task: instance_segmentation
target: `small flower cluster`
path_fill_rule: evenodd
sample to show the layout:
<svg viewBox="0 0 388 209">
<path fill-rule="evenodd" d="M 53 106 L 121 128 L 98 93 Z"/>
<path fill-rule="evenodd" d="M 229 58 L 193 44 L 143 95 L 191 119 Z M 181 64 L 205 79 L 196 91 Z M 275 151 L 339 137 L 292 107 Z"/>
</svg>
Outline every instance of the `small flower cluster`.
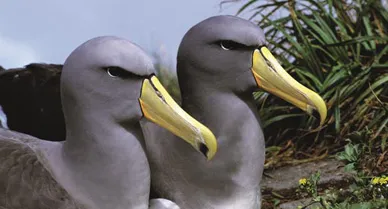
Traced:
<svg viewBox="0 0 388 209">
<path fill-rule="evenodd" d="M 300 195 L 305 196 L 314 196 L 315 192 L 315 188 L 312 181 L 311 180 L 306 178 L 303 178 L 299 180 L 299 187 L 297 191 Z"/>
<path fill-rule="evenodd" d="M 299 180 L 299 185 L 302 186 L 307 185 L 305 184 L 309 183 L 307 179 L 305 178 L 303 178 Z"/>
<path fill-rule="evenodd" d="M 388 198 L 388 176 L 384 176 L 380 177 L 373 177 L 371 180 L 371 186 L 373 190 L 374 196 L 376 196 L 382 198 Z"/>
<path fill-rule="evenodd" d="M 383 185 L 387 185 L 388 183 L 388 177 L 374 177 L 373 179 L 372 177 L 371 184 L 374 185 L 378 185 L 376 184 Z"/>
</svg>

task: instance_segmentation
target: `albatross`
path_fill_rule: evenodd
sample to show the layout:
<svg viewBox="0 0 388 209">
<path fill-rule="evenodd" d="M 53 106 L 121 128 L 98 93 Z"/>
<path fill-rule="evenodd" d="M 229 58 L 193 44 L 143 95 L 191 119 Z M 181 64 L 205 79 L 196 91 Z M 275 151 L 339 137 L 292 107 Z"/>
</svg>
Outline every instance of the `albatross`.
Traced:
<svg viewBox="0 0 388 209">
<path fill-rule="evenodd" d="M 0 129 L 0 208 L 15 209 L 54 209 L 140 209 L 144 208 L 161 209 L 175 209 L 180 207 L 167 200 L 157 199 L 149 201 L 150 183 L 150 169 L 144 149 L 143 133 L 139 122 L 145 118 L 167 129 L 210 159 L 214 156 L 217 146 L 215 138 L 211 131 L 183 111 L 172 99 L 155 76 L 152 61 L 140 47 L 124 39 L 111 36 L 104 36 L 91 39 L 74 50 L 65 61 L 61 78 L 61 95 L 66 127 L 66 138 L 64 142 L 45 141 L 32 136 L 4 129 Z"/>
<path fill-rule="evenodd" d="M 202 158 L 192 151 L 189 146 L 173 135 L 152 124 L 146 122 L 142 124 L 145 138 L 147 154 L 151 169 L 152 189 L 161 197 L 170 199 L 185 209 L 255 209 L 260 208 L 260 181 L 262 177 L 265 157 L 265 146 L 263 133 L 260 125 L 258 111 L 252 96 L 253 91 L 258 88 L 269 92 L 293 104 L 310 114 L 319 112 L 321 124 L 326 119 L 326 105 L 319 95 L 303 86 L 295 80 L 286 72 L 268 49 L 263 31 L 256 25 L 249 21 L 233 16 L 215 16 L 202 21 L 191 28 L 184 36 L 179 47 L 177 58 L 177 72 L 182 101 L 182 108 L 199 121 L 211 129 L 217 138 L 218 146 L 218 153 L 211 162 Z"/>
</svg>

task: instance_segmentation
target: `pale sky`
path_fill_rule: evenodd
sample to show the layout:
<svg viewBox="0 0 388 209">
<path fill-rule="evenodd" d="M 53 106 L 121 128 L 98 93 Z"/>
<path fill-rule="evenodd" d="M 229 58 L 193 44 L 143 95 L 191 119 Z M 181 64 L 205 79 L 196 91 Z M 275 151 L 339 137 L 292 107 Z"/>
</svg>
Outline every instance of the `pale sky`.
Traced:
<svg viewBox="0 0 388 209">
<path fill-rule="evenodd" d="M 132 41 L 138 44 L 150 54 L 154 51 L 162 51 L 171 62 L 175 61 L 178 46 L 185 32 L 195 24 L 208 17 L 223 14 L 234 15 L 241 4 L 227 4 L 220 8 L 219 4 L 222 0 L 160 0 L 146 1 L 110 0 L 29 0 L 1 0 L 0 5 L 0 65 L 6 68 L 21 67 L 32 62 L 63 63 L 70 52 L 83 42 L 91 38 L 102 35 L 116 35 Z"/>
</svg>

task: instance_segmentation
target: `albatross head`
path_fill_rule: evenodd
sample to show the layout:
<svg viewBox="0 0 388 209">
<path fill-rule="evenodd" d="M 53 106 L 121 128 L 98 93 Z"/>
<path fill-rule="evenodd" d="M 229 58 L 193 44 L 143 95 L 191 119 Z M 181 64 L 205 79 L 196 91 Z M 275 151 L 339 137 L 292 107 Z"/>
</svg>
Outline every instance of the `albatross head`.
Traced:
<svg viewBox="0 0 388 209">
<path fill-rule="evenodd" d="M 103 117 L 112 121 L 122 126 L 126 126 L 136 123 L 143 118 L 147 119 L 165 128 L 192 145 L 197 150 L 201 152 L 209 159 L 213 157 L 217 150 L 217 146 L 215 138 L 212 132 L 206 127 L 197 121 L 180 108 L 166 91 L 154 74 L 154 70 L 152 61 L 146 53 L 138 46 L 124 39 L 110 36 L 96 37 L 86 42 L 74 50 L 65 62 L 61 78 L 61 92 L 63 104 L 65 115 L 68 110 L 74 111 L 91 112 L 88 114 L 98 113 L 95 120 L 99 120 Z"/>
<path fill-rule="evenodd" d="M 262 30 L 256 25 L 249 21 L 233 16 L 216 16 L 207 19 L 192 27 L 185 35 L 179 48 L 178 57 L 178 74 L 179 82 L 183 95 L 186 89 L 190 88 L 184 80 L 188 79 L 201 80 L 201 83 L 209 88 L 216 88 L 222 91 L 233 92 L 237 94 L 248 92 L 252 92 L 252 88 L 259 87 L 295 105 L 310 114 L 313 114 L 315 110 L 319 113 L 321 124 L 323 123 L 326 117 L 326 105 L 322 98 L 316 93 L 306 88 L 291 77 L 282 67 L 266 46 L 265 36 Z"/>
</svg>

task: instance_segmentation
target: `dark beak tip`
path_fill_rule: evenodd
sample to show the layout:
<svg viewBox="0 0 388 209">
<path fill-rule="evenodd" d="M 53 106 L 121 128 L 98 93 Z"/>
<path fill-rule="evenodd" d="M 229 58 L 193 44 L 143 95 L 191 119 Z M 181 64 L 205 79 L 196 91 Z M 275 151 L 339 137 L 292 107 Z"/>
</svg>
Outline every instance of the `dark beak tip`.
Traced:
<svg viewBox="0 0 388 209">
<path fill-rule="evenodd" d="M 313 109 L 310 114 L 310 115 L 319 121 L 320 121 L 319 125 L 320 123 L 320 127 L 323 123 L 321 120 L 321 116 L 317 110 L 315 109 Z"/>
<path fill-rule="evenodd" d="M 319 120 L 320 118 L 320 116 L 319 112 L 315 109 L 313 109 L 311 113 L 311 115 L 315 118 Z"/>
<path fill-rule="evenodd" d="M 204 143 L 200 143 L 199 148 L 200 152 L 207 158 L 208 157 L 208 153 L 209 149 L 208 148 Z"/>
</svg>

